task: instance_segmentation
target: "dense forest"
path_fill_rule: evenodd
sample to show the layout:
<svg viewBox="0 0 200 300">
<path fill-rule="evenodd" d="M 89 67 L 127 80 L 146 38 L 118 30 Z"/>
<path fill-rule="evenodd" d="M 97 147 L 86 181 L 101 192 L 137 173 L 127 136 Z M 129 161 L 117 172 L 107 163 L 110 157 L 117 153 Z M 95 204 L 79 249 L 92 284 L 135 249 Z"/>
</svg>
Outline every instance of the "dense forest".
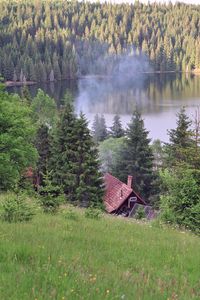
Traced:
<svg viewBox="0 0 200 300">
<path fill-rule="evenodd" d="M 149 61 L 151 71 L 190 71 L 200 68 L 200 6 L 180 4 L 144 4 L 137 2 L 131 5 L 127 4 L 94 3 L 74 1 L 70 2 L 61 0 L 57 1 L 4 1 L 0 0 L 0 73 L 6 80 L 17 81 L 52 81 L 75 77 L 87 74 L 109 74 L 119 56 L 126 54 L 130 56 L 145 56 Z"/>
<path fill-rule="evenodd" d="M 149 205 L 160 211 L 160 219 L 165 222 L 187 228 L 199 234 L 200 194 L 200 110 L 196 110 L 195 118 L 191 119 L 187 116 L 184 107 L 177 115 L 176 128 L 168 131 L 169 137 L 169 143 L 163 144 L 158 140 L 151 143 L 141 115 L 138 111 L 134 111 L 130 122 L 124 131 L 119 115 L 114 116 L 112 127 L 108 128 L 103 115 L 96 115 L 93 122 L 92 131 L 89 130 L 87 120 L 83 114 L 75 115 L 73 97 L 67 93 L 62 100 L 62 105 L 58 111 L 55 100 L 39 89 L 36 96 L 32 98 L 26 86 L 22 88 L 21 96 L 6 92 L 4 84 L 0 84 L 0 193 L 13 191 L 17 194 L 27 192 L 35 195 L 39 200 L 45 212 L 56 212 L 60 204 L 70 203 L 75 205 L 98 209 L 103 207 L 104 182 L 103 176 L 107 171 L 126 183 L 128 173 L 133 176 L 135 191 L 139 193 Z M 5 217 L 18 213 L 18 208 L 22 207 L 24 214 L 24 205 L 22 199 L 17 196 L 6 202 L 4 209 Z M 25 217 L 29 209 L 25 205 Z"/>
</svg>

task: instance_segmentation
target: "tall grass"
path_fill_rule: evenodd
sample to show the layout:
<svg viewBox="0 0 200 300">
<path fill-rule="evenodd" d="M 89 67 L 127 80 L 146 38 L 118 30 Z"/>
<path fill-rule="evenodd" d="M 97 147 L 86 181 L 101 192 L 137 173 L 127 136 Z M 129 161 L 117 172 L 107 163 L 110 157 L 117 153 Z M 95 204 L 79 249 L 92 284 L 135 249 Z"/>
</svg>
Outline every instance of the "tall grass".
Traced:
<svg viewBox="0 0 200 300">
<path fill-rule="evenodd" d="M 65 213 L 54 216 L 40 213 L 29 223 L 8 224 L 0 221 L 0 300 L 9 299 L 15 300 L 32 299 L 84 299 L 88 300 L 103 299 L 126 299 L 135 300 L 144 299 L 149 300 L 186 299 L 200 299 L 200 239 L 188 233 L 183 233 L 170 229 L 155 228 L 145 224 L 141 224 L 117 218 L 104 217 L 99 220 L 87 218 L 77 210 L 77 218 L 66 218 Z"/>
</svg>

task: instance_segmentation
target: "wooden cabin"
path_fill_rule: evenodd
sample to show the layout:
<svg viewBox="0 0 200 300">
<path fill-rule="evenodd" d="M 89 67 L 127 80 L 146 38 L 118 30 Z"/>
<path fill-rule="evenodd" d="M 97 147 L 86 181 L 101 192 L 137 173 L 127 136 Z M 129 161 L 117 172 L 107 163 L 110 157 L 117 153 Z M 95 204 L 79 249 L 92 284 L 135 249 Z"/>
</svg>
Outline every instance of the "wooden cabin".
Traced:
<svg viewBox="0 0 200 300">
<path fill-rule="evenodd" d="M 139 207 L 144 207 L 144 211 L 147 218 L 151 218 L 152 212 L 152 211 L 151 207 L 147 205 L 145 201 L 141 196 L 136 193 L 132 187 L 132 183 L 133 177 L 128 175 L 127 184 L 124 183 L 120 181 L 120 180 L 108 173 L 106 173 L 104 177 L 105 185 L 105 190 L 104 201 L 105 207 L 107 212 L 111 214 L 120 215 L 127 217 L 133 217 Z"/>
</svg>

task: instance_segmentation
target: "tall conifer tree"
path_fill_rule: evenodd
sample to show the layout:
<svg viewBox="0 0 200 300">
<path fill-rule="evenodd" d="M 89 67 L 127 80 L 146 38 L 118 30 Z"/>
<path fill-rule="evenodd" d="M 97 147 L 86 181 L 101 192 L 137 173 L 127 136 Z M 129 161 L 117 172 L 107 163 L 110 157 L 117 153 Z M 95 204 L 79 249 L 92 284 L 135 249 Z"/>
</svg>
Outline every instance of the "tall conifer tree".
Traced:
<svg viewBox="0 0 200 300">
<path fill-rule="evenodd" d="M 38 128 L 35 145 L 37 149 L 39 157 L 38 156 L 37 169 L 37 184 L 42 185 L 43 185 L 43 178 L 47 173 L 48 166 L 50 158 L 50 143 L 49 128 L 47 125 L 43 124 Z"/>
<path fill-rule="evenodd" d="M 145 130 L 144 126 L 144 122 L 140 115 L 138 111 L 135 111 L 133 115 L 130 123 L 126 132 L 127 136 L 124 147 L 122 150 L 120 160 L 117 167 L 117 174 L 120 179 L 126 182 L 128 175 L 133 175 L 133 183 L 134 189 L 138 192 L 148 201 L 150 197 L 153 193 L 155 176 L 153 172 L 153 156 L 152 151 L 150 145 L 150 140 L 148 137 L 148 131 Z"/>
<path fill-rule="evenodd" d="M 121 121 L 119 115 L 115 115 L 113 120 L 113 124 L 111 128 L 111 136 L 114 138 L 119 138 L 123 136 L 124 136 L 124 131 L 122 127 Z"/>
<path fill-rule="evenodd" d="M 169 142 L 166 146 L 166 162 L 167 166 L 173 166 L 177 164 L 178 163 L 183 162 L 187 163 L 188 161 L 188 150 L 192 145 L 192 133 L 190 128 L 191 124 L 191 122 L 186 114 L 185 109 L 183 107 L 177 115 L 177 127 L 168 131 L 169 137 Z"/>
<path fill-rule="evenodd" d="M 96 114 L 94 119 L 93 126 L 93 136 L 96 143 L 100 142 L 104 140 L 108 137 L 108 133 L 107 129 L 104 115 L 98 116 L 100 115 Z"/>
<path fill-rule="evenodd" d="M 52 146 L 52 157 L 50 162 L 50 166 L 53 171 L 53 182 L 61 187 L 69 200 L 84 206 L 99 206 L 102 201 L 102 186 L 101 175 L 99 171 L 98 158 L 97 149 L 96 149 L 92 138 L 89 131 L 85 117 L 81 114 L 79 119 L 75 116 L 71 99 L 68 97 L 67 102 L 61 112 L 60 120 L 55 131 Z"/>
<path fill-rule="evenodd" d="M 60 119 L 53 135 L 53 140 L 52 145 L 50 167 L 53 171 L 53 182 L 63 188 L 64 193 L 65 193 L 70 201 L 76 200 L 75 199 L 76 175 L 75 168 L 74 170 L 73 162 L 76 162 L 76 144 L 77 140 L 76 127 L 76 119 L 73 108 L 71 95 L 67 95 L 65 98 L 65 104 L 60 113 Z"/>
<path fill-rule="evenodd" d="M 76 128 L 77 139 L 76 144 L 76 161 L 74 165 L 76 172 L 76 179 L 77 183 L 76 194 L 77 201 L 84 206 L 98 206 L 102 204 L 102 199 L 103 195 L 101 174 L 99 171 L 98 153 L 95 145 L 89 131 L 87 122 L 84 115 L 82 113 L 77 121 Z"/>
</svg>

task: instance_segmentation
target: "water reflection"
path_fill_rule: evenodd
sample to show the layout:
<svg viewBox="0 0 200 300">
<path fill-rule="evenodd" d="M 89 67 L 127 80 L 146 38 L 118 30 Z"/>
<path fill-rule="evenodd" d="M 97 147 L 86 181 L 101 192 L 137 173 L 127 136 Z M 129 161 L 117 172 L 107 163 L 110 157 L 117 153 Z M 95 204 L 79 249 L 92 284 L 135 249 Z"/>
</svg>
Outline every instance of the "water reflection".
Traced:
<svg viewBox="0 0 200 300">
<path fill-rule="evenodd" d="M 73 95 L 75 99 L 76 112 L 82 111 L 85 113 L 90 122 L 90 127 L 96 113 L 104 114 L 106 118 L 107 126 L 111 126 L 113 117 L 116 113 L 120 114 L 124 127 L 129 122 L 132 113 L 136 107 L 141 111 L 145 121 L 145 125 L 150 132 L 150 137 L 154 139 L 159 138 L 164 141 L 168 141 L 167 130 L 176 127 L 176 114 L 182 106 L 185 106 L 189 115 L 193 117 L 196 106 L 200 105 L 200 76 L 194 76 L 190 74 L 139 74 L 138 76 L 128 80 L 122 80 L 106 77 L 108 78 L 89 77 L 83 78 L 76 81 L 64 81 L 48 84 L 42 84 L 29 87 L 32 96 L 35 96 L 38 88 L 42 88 L 46 93 L 55 98 L 59 107 L 66 91 L 70 91 Z M 20 87 L 9 88 L 9 91 L 20 93 Z"/>
<path fill-rule="evenodd" d="M 199 104 L 200 90 L 200 77 L 177 75 L 173 74 L 161 75 L 156 75 L 151 74 L 151 75 L 146 76 L 144 80 L 138 84 L 138 80 L 123 86 L 116 85 L 115 80 L 105 79 L 86 78 L 79 81 L 79 95 L 76 104 L 77 110 L 82 110 L 86 113 L 122 114 L 131 114 L 136 107 L 140 110 L 142 114 L 151 114 L 160 113 L 169 110 L 173 110 L 182 106 L 195 106 Z"/>
</svg>

